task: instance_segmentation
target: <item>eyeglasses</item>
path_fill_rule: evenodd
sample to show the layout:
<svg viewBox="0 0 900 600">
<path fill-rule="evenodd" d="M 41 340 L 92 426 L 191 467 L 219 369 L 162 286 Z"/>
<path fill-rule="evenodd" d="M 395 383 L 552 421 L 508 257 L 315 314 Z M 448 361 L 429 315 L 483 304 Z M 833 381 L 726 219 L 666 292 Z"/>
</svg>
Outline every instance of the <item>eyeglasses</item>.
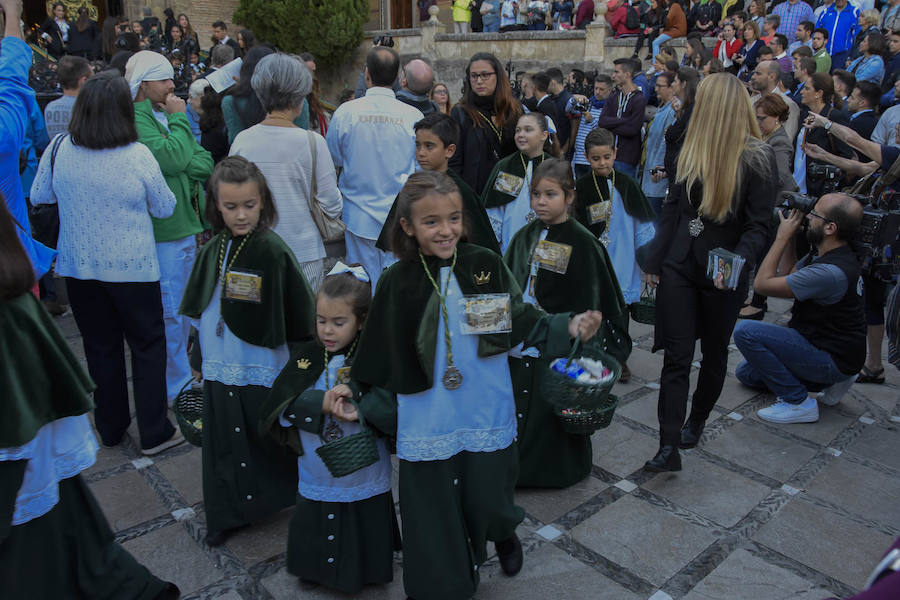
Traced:
<svg viewBox="0 0 900 600">
<path fill-rule="evenodd" d="M 484 72 L 478 73 L 474 72 L 469 74 L 469 79 L 472 81 L 484 81 L 488 80 L 497 73 L 493 72 Z"/>
<path fill-rule="evenodd" d="M 834 221 L 823 216 L 817 213 L 813 210 L 811 210 L 808 214 L 808 215 L 816 217 L 823 220 L 824 222 L 829 223 L 833 223 Z"/>
</svg>

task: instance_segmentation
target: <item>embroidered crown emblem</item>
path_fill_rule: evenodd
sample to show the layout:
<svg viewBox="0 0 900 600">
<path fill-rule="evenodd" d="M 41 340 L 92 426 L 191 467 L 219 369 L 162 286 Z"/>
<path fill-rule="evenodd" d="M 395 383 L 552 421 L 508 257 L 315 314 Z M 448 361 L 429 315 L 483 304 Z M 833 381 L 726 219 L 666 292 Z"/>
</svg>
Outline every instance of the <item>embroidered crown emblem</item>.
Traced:
<svg viewBox="0 0 900 600">
<path fill-rule="evenodd" d="M 487 272 L 481 271 L 480 275 L 475 273 L 474 278 L 477 285 L 484 285 L 490 283 L 491 272 Z"/>
<path fill-rule="evenodd" d="M 304 370 L 308 369 L 311 364 L 311 361 L 305 358 L 304 358 L 297 360 L 297 367 Z"/>
</svg>

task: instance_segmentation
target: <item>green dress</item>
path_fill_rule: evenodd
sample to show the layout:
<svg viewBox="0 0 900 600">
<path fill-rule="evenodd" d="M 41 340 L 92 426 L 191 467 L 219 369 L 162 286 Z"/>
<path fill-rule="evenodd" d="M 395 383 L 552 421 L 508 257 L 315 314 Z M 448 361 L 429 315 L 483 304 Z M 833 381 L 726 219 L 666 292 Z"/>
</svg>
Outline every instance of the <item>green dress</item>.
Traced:
<svg viewBox="0 0 900 600">
<path fill-rule="evenodd" d="M 287 570 L 305 581 L 314 582 L 345 593 L 358 593 L 365 585 L 391 582 L 393 578 L 393 550 L 400 550 L 400 535 L 391 491 L 387 491 L 362 500 L 345 502 L 311 500 L 297 493 L 287 543 Z M 314 389 L 325 367 L 323 349 L 316 341 L 309 341 L 295 348 L 288 363 L 279 375 L 263 408 L 259 427 L 261 432 L 289 447 L 297 454 L 303 455 L 305 451 L 301 444 L 298 429 L 321 436 L 325 419 L 322 414 L 323 391 Z M 368 424 L 384 435 L 394 435 L 396 427 L 396 402 L 391 394 L 375 388 L 359 395 L 356 400 Z M 278 423 L 282 413 L 289 424 Z"/>
<path fill-rule="evenodd" d="M 525 514 L 512 499 L 518 471 L 516 443 L 491 452 L 460 452 L 445 460 L 400 461 L 400 499 L 404 554 L 404 587 L 408 595 L 419 600 L 458 600 L 472 597 L 479 583 L 478 568 L 487 558 L 487 541 L 502 541 L 512 536 Z M 400 261 L 386 270 L 379 281 L 351 374 L 353 380 L 405 395 L 426 391 L 437 385 L 434 374 L 440 302 L 419 261 Z M 567 328 L 569 315 L 547 315 L 521 300 L 521 290 L 498 254 L 470 244 L 460 243 L 453 273 L 462 294 L 510 294 L 512 332 L 479 335 L 478 357 L 502 355 L 516 344 L 536 345 L 546 352 L 566 354 L 570 346 Z M 427 256 L 428 270 L 435 276 L 451 262 Z"/>
<path fill-rule="evenodd" d="M 599 341 L 607 352 L 623 364 L 630 353 L 631 341 L 627 331 L 627 312 L 612 266 L 604 248 L 590 232 L 572 218 L 561 224 L 548 226 L 539 221 L 530 223 L 514 237 L 504 259 L 520 286 L 530 289 L 539 306 L 550 312 L 599 310 L 603 312 L 604 324 L 598 334 Z M 525 355 L 520 358 L 509 358 L 515 393 L 519 435 L 518 439 L 520 466 L 518 487 L 567 487 L 585 478 L 591 471 L 591 444 L 589 436 L 565 433 L 550 404 L 541 397 L 543 378 L 552 360 L 560 356 L 543 352 L 540 358 Z M 572 249 L 565 274 L 538 268 L 534 282 L 530 281 L 532 256 L 544 230 L 547 241 L 570 245 Z"/>
<path fill-rule="evenodd" d="M 221 381 L 205 380 L 204 385 L 203 432 L 202 446 L 204 502 L 208 533 L 216 534 L 260 520 L 293 504 L 297 493 L 296 454 L 258 431 L 263 408 L 269 396 L 269 385 L 227 385 Z M 223 231 L 205 245 L 198 255 L 182 301 L 181 312 L 195 319 L 221 319 L 241 344 L 273 349 L 308 341 L 313 335 L 314 298 L 291 251 L 273 231 L 254 232 L 241 251 L 236 252 L 243 238 L 235 238 L 224 258 L 229 270 L 254 273 L 261 277 L 258 302 L 223 299 L 214 311 L 204 313 L 219 285 L 219 256 L 221 245 L 230 235 Z M 200 355 L 210 354 L 201 341 L 205 321 L 201 321 Z M 229 364 L 227 355 L 222 362 Z"/>
<path fill-rule="evenodd" d="M 0 578 L 3 598 L 89 598 L 101 600 L 152 600 L 167 588 L 167 583 L 154 576 L 117 543 L 105 517 L 81 475 L 58 481 L 58 502 L 48 513 L 15 526 L 11 523 L 18 493 L 24 480 L 29 460 L 0 461 Z M 94 408 L 91 396 L 94 386 L 51 318 L 32 294 L 28 293 L 0 302 L 0 355 L 4 358 L 0 371 L 0 386 L 4 391 L 4 400 L 0 405 L 0 448 L 17 448 L 32 440 L 40 428 L 61 418 L 82 415 Z"/>
</svg>

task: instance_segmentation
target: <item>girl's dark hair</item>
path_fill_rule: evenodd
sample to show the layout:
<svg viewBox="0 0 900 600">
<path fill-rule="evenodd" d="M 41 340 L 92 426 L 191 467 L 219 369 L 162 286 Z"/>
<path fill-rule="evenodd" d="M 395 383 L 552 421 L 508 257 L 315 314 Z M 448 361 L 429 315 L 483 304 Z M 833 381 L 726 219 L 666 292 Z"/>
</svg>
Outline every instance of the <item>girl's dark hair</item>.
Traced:
<svg viewBox="0 0 900 600">
<path fill-rule="evenodd" d="M 239 33 L 244 43 L 244 49 L 246 53 L 256 45 L 256 39 L 253 33 L 250 29 L 241 29 Z"/>
<path fill-rule="evenodd" d="M 254 231 L 260 232 L 274 227 L 278 219 L 277 209 L 264 175 L 255 164 L 240 156 L 234 155 L 226 158 L 217 164 L 207 183 L 205 216 L 207 221 L 212 227 L 215 234 L 226 228 L 223 217 L 217 207 L 218 187 L 220 183 L 231 183 L 240 184 L 252 181 L 257 184 L 262 202 L 262 206 L 258 223 Z"/>
<path fill-rule="evenodd" d="M 535 170 L 532 178 L 531 189 L 535 188 L 540 180 L 545 179 L 551 179 L 557 182 L 564 192 L 567 198 L 571 196 L 574 197 L 575 189 L 575 183 L 572 172 L 571 164 L 567 161 L 556 158 L 550 158 L 543 161 Z"/>
<path fill-rule="evenodd" d="M 888 54 L 888 50 L 885 38 L 879 31 L 872 31 L 866 35 L 870 54 L 884 57 Z"/>
<path fill-rule="evenodd" d="M 686 107 L 694 104 L 697 88 L 699 84 L 700 78 L 698 71 L 690 67 L 682 67 L 678 69 L 676 74 L 678 78 L 685 86 L 685 97 L 682 102 L 682 113 Z"/>
<path fill-rule="evenodd" d="M 456 195 L 460 200 L 460 206 L 462 206 L 460 191 L 454 181 L 448 175 L 435 171 L 419 171 L 410 176 L 397 196 L 395 217 L 391 225 L 391 251 L 401 260 L 407 260 L 414 261 L 418 259 L 418 244 L 415 237 L 407 235 L 400 223 L 401 219 L 412 222 L 412 204 L 433 193 L 440 195 Z M 465 231 L 465 215 L 464 218 L 464 233 Z"/>
<path fill-rule="evenodd" d="M 200 98 L 201 108 L 202 111 L 198 122 L 201 132 L 207 132 L 217 128 L 224 123 L 224 117 L 221 105 L 221 97 L 211 86 L 207 86 L 204 90 Z"/>
<path fill-rule="evenodd" d="M 275 52 L 273 48 L 265 43 L 249 49 L 243 59 L 239 75 L 239 80 L 231 92 L 235 99 L 240 98 L 246 102 L 243 110 L 236 101 L 235 108 L 245 128 L 255 125 L 262 121 L 266 115 L 265 111 L 256 94 L 251 87 L 251 80 L 256 67 L 260 60 L 266 56 Z"/>
<path fill-rule="evenodd" d="M 508 123 L 516 121 L 523 111 L 518 101 L 513 97 L 509 80 L 501 62 L 493 54 L 480 52 L 471 57 L 465 69 L 465 77 L 463 83 L 463 92 L 459 105 L 469 116 L 476 127 L 487 127 L 483 119 L 478 116 L 477 108 L 476 95 L 472 89 L 469 78 L 471 66 L 475 61 L 486 61 L 490 63 L 496 74 L 496 85 L 493 102 L 494 114 L 499 121 L 498 128 L 502 130 Z"/>
<path fill-rule="evenodd" d="M 35 283 L 35 274 L 30 260 L 19 239 L 17 232 L 17 226 L 8 208 L 4 196 L 0 192 L 0 301 L 10 300 L 30 291 Z"/>
<path fill-rule="evenodd" d="M 545 115 L 538 112 L 532 112 L 520 115 L 519 120 L 528 117 L 532 118 L 538 125 L 541 131 L 548 133 L 548 136 L 544 143 L 542 150 L 553 157 L 559 158 L 561 152 L 558 140 L 555 134 L 550 134 L 548 128 Z"/>
<path fill-rule="evenodd" d="M 129 85 L 117 71 L 104 71 L 86 80 L 78 95 L 73 107 L 71 120 L 68 128 L 72 142 L 76 145 L 92 149 L 104 149 L 125 146 L 139 140 L 135 124 L 134 106 Z"/>
<path fill-rule="evenodd" d="M 372 296 L 370 283 L 358 280 L 352 273 L 344 273 L 325 276 L 318 292 L 317 297 L 325 296 L 334 299 L 347 299 L 351 306 L 354 313 L 360 324 L 364 323 L 370 307 Z M 354 267 L 362 267 L 358 262 L 347 266 Z"/>
</svg>

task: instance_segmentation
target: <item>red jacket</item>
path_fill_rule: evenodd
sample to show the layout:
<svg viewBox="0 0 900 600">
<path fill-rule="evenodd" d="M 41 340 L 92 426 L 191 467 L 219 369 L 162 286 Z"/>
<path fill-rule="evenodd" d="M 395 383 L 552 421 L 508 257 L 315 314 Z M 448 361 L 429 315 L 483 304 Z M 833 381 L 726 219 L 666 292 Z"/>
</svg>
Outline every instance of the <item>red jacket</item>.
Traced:
<svg viewBox="0 0 900 600">
<path fill-rule="evenodd" d="M 615 9 L 617 2 L 614 0 L 606 5 L 610 8 L 605 17 L 612 29 L 615 37 L 619 37 L 628 34 L 635 34 L 639 33 L 639 28 L 631 29 L 627 29 L 625 24 L 627 13 L 626 3 Z"/>
<path fill-rule="evenodd" d="M 578 7 L 575 22 L 576 28 L 581 29 L 585 28 L 585 25 L 593 21 L 595 8 L 593 0 L 582 0 Z"/>
<path fill-rule="evenodd" d="M 728 59 L 732 59 L 733 55 L 742 47 L 742 42 L 735 37 L 730 43 L 726 42 L 723 40 L 719 40 L 716 44 L 713 54 L 713 58 L 720 58 L 720 51 L 721 45 L 725 42 L 725 54 Z"/>
</svg>

